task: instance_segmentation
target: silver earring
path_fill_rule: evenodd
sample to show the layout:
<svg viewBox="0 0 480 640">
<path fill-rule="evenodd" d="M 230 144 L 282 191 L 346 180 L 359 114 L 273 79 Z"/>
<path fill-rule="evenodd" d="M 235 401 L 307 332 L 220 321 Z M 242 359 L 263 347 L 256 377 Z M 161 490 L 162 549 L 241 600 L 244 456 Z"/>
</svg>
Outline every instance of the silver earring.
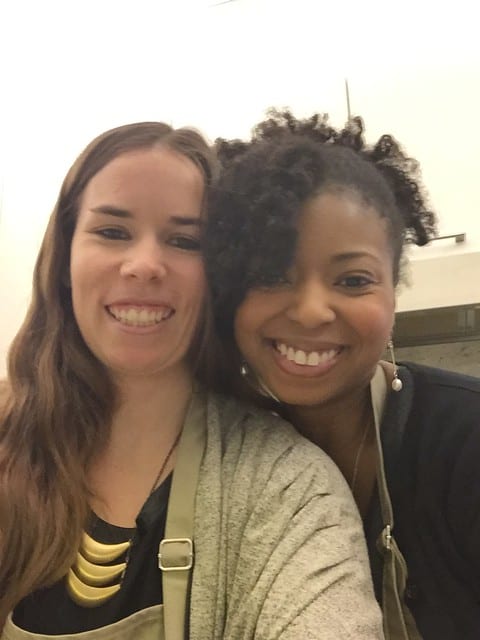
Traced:
<svg viewBox="0 0 480 640">
<path fill-rule="evenodd" d="M 262 380 L 252 373 L 248 365 L 245 361 L 242 361 L 240 368 L 240 374 L 254 390 L 266 397 L 272 398 L 275 402 L 279 403 L 279 400 L 270 390 L 263 382 Z"/>
<path fill-rule="evenodd" d="M 387 346 L 390 352 L 391 359 L 393 366 L 393 379 L 391 385 L 393 391 L 398 392 L 402 390 L 403 384 L 401 380 L 398 376 L 398 371 L 395 359 L 393 340 L 391 339 L 387 342 Z"/>
</svg>

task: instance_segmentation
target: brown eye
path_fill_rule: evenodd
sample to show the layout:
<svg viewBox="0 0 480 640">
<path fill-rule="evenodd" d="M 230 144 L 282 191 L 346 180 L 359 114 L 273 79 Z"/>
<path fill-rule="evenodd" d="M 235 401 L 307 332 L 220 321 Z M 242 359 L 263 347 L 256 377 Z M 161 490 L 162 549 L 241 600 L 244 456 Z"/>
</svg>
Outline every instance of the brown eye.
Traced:
<svg viewBox="0 0 480 640">
<path fill-rule="evenodd" d="M 188 251 L 199 251 L 201 247 L 199 239 L 194 237 L 188 236 L 173 236 L 169 241 L 169 245 Z"/>
<path fill-rule="evenodd" d="M 339 285 L 348 288 L 353 288 L 353 289 L 365 287 L 373 283 L 374 281 L 372 278 L 365 275 L 355 274 L 357 275 L 352 275 L 346 276 L 341 279 L 336 283 Z"/>
<path fill-rule="evenodd" d="M 130 240 L 130 234 L 125 230 L 120 228 L 114 227 L 107 227 L 95 231 L 96 234 L 103 238 L 107 240 Z"/>
</svg>

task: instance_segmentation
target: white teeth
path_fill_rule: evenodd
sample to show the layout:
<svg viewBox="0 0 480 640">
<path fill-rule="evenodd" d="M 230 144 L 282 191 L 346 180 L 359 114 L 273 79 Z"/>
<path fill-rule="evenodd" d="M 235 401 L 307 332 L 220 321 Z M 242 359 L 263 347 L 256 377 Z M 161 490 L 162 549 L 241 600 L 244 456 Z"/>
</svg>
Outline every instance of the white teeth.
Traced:
<svg viewBox="0 0 480 640">
<path fill-rule="evenodd" d="M 129 309 L 126 313 L 125 321 L 129 324 L 143 324 L 140 319 L 141 311 L 140 314 L 137 310 L 133 309 Z"/>
<path fill-rule="evenodd" d="M 275 346 L 278 352 L 288 360 L 294 362 L 299 365 L 310 366 L 317 366 L 320 364 L 330 361 L 337 355 L 338 351 L 337 349 L 332 349 L 320 352 L 314 351 L 310 352 L 306 352 L 300 349 L 296 349 L 283 343 L 276 343 Z"/>
<path fill-rule="evenodd" d="M 111 306 L 112 307 L 108 307 L 109 312 L 119 321 L 123 324 L 131 326 L 153 326 L 168 318 L 173 314 L 173 310 L 170 308 L 166 308 L 162 310 L 152 310 L 145 308 L 138 309 L 136 308 L 128 308 L 128 309 Z"/>
<path fill-rule="evenodd" d="M 299 350 L 295 352 L 294 360 L 296 364 L 303 365 L 307 364 L 307 357 L 306 353 L 302 350 Z"/>
<path fill-rule="evenodd" d="M 318 353 L 316 352 L 312 352 L 308 354 L 306 364 L 310 366 L 316 366 L 321 363 L 320 362 L 320 357 Z"/>
</svg>

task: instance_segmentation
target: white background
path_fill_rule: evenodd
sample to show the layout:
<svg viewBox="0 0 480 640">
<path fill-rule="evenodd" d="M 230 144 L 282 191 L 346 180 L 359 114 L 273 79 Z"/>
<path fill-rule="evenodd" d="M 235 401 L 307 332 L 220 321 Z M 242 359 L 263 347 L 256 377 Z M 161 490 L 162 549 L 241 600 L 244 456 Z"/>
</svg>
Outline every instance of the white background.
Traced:
<svg viewBox="0 0 480 640">
<path fill-rule="evenodd" d="M 349 77 L 352 111 L 362 115 L 367 125 L 367 136 L 373 141 L 382 133 L 391 131 L 420 162 L 433 204 L 440 217 L 442 233 L 467 232 L 467 244 L 427 248 L 413 258 L 421 260 L 438 252 L 472 252 L 480 250 L 480 197 L 479 193 L 480 113 L 480 48 L 474 2 L 434 3 L 428 0 L 375 0 L 323 2 L 316 0 L 240 0 L 216 6 L 206 0 L 115 0 L 3 0 L 0 6 L 0 76 L 2 84 L 0 110 L 0 376 L 4 371 L 5 352 L 24 314 L 29 297 L 32 268 L 45 225 L 66 170 L 89 140 L 105 129 L 128 122 L 151 119 L 198 127 L 211 138 L 245 136 L 269 106 L 289 106 L 299 115 L 328 111 L 334 124 L 342 124 L 346 118 L 344 78 Z"/>
</svg>

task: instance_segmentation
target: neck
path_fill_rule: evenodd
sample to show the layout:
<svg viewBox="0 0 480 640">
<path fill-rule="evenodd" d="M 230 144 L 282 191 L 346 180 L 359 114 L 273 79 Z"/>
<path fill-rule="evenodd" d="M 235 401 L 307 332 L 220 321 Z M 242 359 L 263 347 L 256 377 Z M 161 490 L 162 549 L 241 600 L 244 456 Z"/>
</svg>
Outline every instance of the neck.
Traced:
<svg viewBox="0 0 480 640">
<path fill-rule="evenodd" d="M 287 412 L 288 417 L 295 425 L 298 431 L 308 439 L 318 445 L 334 459 L 334 452 L 345 447 L 348 448 L 360 439 L 364 429 L 365 416 L 370 405 L 370 389 L 368 385 L 356 391 L 348 396 L 342 397 L 333 402 L 321 405 L 305 406 L 289 406 Z"/>
<path fill-rule="evenodd" d="M 134 526 L 136 516 L 152 489 L 152 484 L 162 469 L 157 485 L 163 481 L 175 466 L 176 447 L 172 452 L 165 467 L 162 466 L 183 426 L 192 393 L 193 377 L 185 370 L 160 379 L 150 377 L 116 378 L 119 397 L 118 406 L 113 418 L 108 442 L 93 461 L 89 473 L 90 487 L 92 494 L 90 503 L 96 514 L 111 523 L 121 526 Z"/>
<path fill-rule="evenodd" d="M 375 482 L 377 454 L 376 450 L 375 433 L 369 385 L 348 396 L 326 405 L 306 407 L 290 406 L 288 410 L 288 417 L 300 433 L 323 449 L 337 465 L 353 491 L 356 502 L 362 516 L 366 516 Z M 355 486 L 351 487 L 354 480 Z"/>
<path fill-rule="evenodd" d="M 143 442 L 148 442 L 153 440 L 152 444 L 165 439 L 169 440 L 169 434 L 176 433 L 181 428 L 186 410 L 192 393 L 193 381 L 191 374 L 187 370 L 183 370 L 167 377 L 163 375 L 161 379 L 153 377 L 116 378 L 119 400 L 111 427 L 110 447 L 113 443 L 124 441 L 135 448 Z"/>
</svg>

